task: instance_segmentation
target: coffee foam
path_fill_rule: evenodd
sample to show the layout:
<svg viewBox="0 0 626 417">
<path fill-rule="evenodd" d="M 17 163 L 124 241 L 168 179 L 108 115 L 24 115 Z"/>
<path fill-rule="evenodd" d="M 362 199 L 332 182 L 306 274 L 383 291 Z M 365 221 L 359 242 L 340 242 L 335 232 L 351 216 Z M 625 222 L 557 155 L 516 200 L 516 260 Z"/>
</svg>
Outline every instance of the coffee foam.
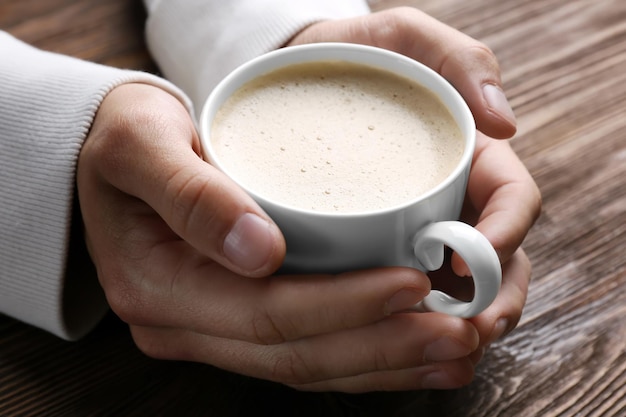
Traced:
<svg viewBox="0 0 626 417">
<path fill-rule="evenodd" d="M 374 68 L 348 63 L 323 62 L 294 65 L 262 76 L 240 88 L 218 111 L 211 130 L 211 140 L 222 168 L 248 189 L 268 199 L 287 205 L 324 212 L 360 212 L 382 209 L 402 204 L 432 189 L 444 180 L 459 163 L 464 148 L 462 134 L 449 112 L 436 96 L 417 83 Z"/>
</svg>

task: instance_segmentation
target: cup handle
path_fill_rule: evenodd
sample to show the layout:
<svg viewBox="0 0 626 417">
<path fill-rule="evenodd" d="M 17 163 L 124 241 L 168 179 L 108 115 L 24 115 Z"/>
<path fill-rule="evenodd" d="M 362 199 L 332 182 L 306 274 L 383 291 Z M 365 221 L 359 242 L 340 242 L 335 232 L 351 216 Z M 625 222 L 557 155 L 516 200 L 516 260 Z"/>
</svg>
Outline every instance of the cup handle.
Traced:
<svg viewBox="0 0 626 417">
<path fill-rule="evenodd" d="M 502 281 L 502 272 L 498 256 L 487 238 L 474 228 L 464 223 L 457 221 L 443 221 L 430 224 L 419 230 L 413 239 L 414 253 L 424 270 L 432 271 L 438 269 L 442 266 L 444 258 L 444 245 L 449 247 L 462 257 L 468 266 L 474 281 L 474 298 L 469 302 L 461 301 L 447 294 L 437 290 L 432 290 L 428 296 L 415 306 L 416 311 L 434 311 L 465 318 L 476 316 L 490 305 L 497 296 Z"/>
</svg>

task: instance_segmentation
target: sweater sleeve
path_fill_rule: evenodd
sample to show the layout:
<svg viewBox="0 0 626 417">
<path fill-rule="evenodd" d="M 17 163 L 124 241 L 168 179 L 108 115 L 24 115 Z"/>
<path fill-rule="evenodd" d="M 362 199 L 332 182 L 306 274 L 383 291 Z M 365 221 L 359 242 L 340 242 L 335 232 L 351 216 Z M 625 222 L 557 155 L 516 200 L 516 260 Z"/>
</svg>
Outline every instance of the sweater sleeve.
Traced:
<svg viewBox="0 0 626 417">
<path fill-rule="evenodd" d="M 76 339 L 88 332 L 107 310 L 107 305 L 90 262 L 82 244 L 80 218 L 75 216 L 76 227 L 72 228 L 76 165 L 81 146 L 87 135 L 98 107 L 108 92 L 122 83 L 133 82 L 149 83 L 165 89 L 190 106 L 186 96 L 170 83 L 150 74 L 112 68 L 57 54 L 42 51 L 27 45 L 4 32 L 0 32 L 0 179 L 0 312 L 46 330 L 65 339 Z M 78 239 L 70 239 L 70 234 L 77 235 Z"/>
<path fill-rule="evenodd" d="M 283 45 L 298 32 L 316 21 L 353 17 L 369 13 L 369 8 L 366 0 L 187 0 L 181 1 L 159 0 L 145 0 L 148 16 L 146 28 L 146 38 L 150 50 L 165 76 L 184 90 L 192 99 L 195 109 L 199 113 L 206 98 L 217 83 L 231 71 L 248 60 Z"/>
</svg>

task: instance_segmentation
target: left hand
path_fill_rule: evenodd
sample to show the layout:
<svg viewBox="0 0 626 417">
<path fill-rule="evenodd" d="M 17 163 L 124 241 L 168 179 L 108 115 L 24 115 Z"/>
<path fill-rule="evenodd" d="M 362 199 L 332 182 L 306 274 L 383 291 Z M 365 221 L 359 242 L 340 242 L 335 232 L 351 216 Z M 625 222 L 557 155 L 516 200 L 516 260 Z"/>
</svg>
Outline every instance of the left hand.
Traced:
<svg viewBox="0 0 626 417">
<path fill-rule="evenodd" d="M 458 89 L 472 110 L 479 131 L 462 220 L 472 224 L 485 235 L 495 248 L 503 267 L 503 283 L 498 297 L 488 309 L 470 320 L 480 335 L 480 347 L 470 356 L 476 364 L 487 346 L 514 328 L 521 316 L 526 299 L 531 273 L 530 262 L 520 245 L 540 213 L 541 197 L 534 181 L 507 141 L 492 140 L 510 138 L 516 133 L 516 120 L 502 89 L 499 65 L 492 51 L 484 44 L 444 24 L 414 8 L 402 7 L 341 21 L 325 21 L 311 25 L 292 39 L 289 45 L 319 42 L 346 42 L 366 44 L 392 50 L 415 59 L 436 70 Z M 453 255 L 452 266 L 457 275 L 467 275 L 467 268 L 459 257 Z"/>
</svg>

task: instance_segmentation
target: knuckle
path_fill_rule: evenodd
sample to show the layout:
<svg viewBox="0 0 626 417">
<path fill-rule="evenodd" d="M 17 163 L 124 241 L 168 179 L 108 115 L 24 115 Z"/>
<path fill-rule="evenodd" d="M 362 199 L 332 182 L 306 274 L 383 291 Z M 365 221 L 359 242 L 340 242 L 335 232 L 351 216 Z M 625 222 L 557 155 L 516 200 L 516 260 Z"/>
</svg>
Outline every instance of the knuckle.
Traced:
<svg viewBox="0 0 626 417">
<path fill-rule="evenodd" d="M 266 310 L 259 309 L 254 312 L 251 322 L 253 338 L 254 343 L 265 345 L 276 345 L 285 343 L 288 339 L 282 330 L 274 316 Z"/>
<path fill-rule="evenodd" d="M 409 51 L 414 41 L 411 36 L 400 36 L 411 32 L 415 23 L 415 14 L 420 12 L 417 9 L 406 6 L 403 6 L 381 11 L 371 15 L 371 19 L 365 22 L 368 24 L 366 32 L 370 34 L 370 40 L 374 45 L 403 52 Z"/>
<path fill-rule="evenodd" d="M 462 66 L 481 68 L 485 71 L 499 78 L 499 74 L 500 72 L 498 60 L 492 50 L 486 45 L 481 42 L 473 40 L 471 45 L 467 47 L 463 50 L 453 54 L 453 61 L 459 65 Z"/>
<path fill-rule="evenodd" d="M 181 343 L 179 340 L 175 340 L 168 334 L 162 334 L 159 329 L 156 329 L 138 326 L 130 326 L 131 335 L 134 343 L 140 352 L 149 357 L 154 359 L 169 360 L 198 361 L 193 353 L 189 351 L 185 343 Z"/>
<path fill-rule="evenodd" d="M 394 367 L 387 356 L 382 348 L 378 347 L 374 350 L 374 357 L 373 362 L 374 368 L 378 371 L 386 371 L 394 369 Z"/>
<path fill-rule="evenodd" d="M 158 359 L 165 359 L 169 356 L 163 347 L 163 344 L 158 342 L 146 332 L 142 331 L 142 330 L 135 327 L 131 327 L 131 335 L 136 346 L 143 354 L 151 358 Z"/>
<path fill-rule="evenodd" d="M 98 112 L 102 115 L 97 116 L 85 147 L 93 152 L 93 161 L 104 170 L 120 170 L 122 175 L 132 164 L 128 163 L 137 156 L 148 152 L 146 146 L 154 146 L 151 142 L 146 143 L 145 138 L 155 138 L 163 136 L 165 124 L 160 115 L 153 111 L 147 106 L 143 106 L 141 101 L 137 101 L 119 108 L 108 107 Z"/>
<path fill-rule="evenodd" d="M 109 306 L 114 313 L 123 321 L 129 324 L 143 324 L 147 322 L 146 311 L 147 311 L 145 299 L 138 285 L 119 273 L 116 277 L 107 279 L 109 284 L 103 286 Z"/>
<path fill-rule="evenodd" d="M 491 64 L 497 65 L 497 59 L 493 51 L 484 43 L 477 40 L 472 40 L 472 44 L 467 48 L 467 53 L 475 58 L 479 61 L 493 63 Z"/>
<path fill-rule="evenodd" d="M 221 247 L 215 242 L 222 242 L 234 224 L 233 214 L 238 212 L 237 203 L 233 201 L 227 191 L 219 184 L 208 178 L 199 176 L 193 167 L 184 166 L 172 174 L 167 180 L 163 196 L 167 212 L 166 216 L 170 221 L 173 228 L 177 233 L 183 236 L 192 236 L 201 228 L 205 234 L 209 233 L 209 239 L 205 240 L 203 244 L 211 244 L 215 245 L 214 251 L 220 251 Z M 224 210 L 220 207 L 228 207 L 232 210 Z M 216 202 L 219 198 L 219 206 Z"/>
<path fill-rule="evenodd" d="M 306 361 L 297 349 L 291 349 L 285 350 L 281 350 L 281 353 L 274 356 L 269 378 L 271 380 L 285 384 L 304 384 L 314 382 L 317 380 L 314 374 Z"/>
<path fill-rule="evenodd" d="M 177 171 L 168 179 L 164 195 L 171 195 L 170 203 L 170 217 L 173 221 L 177 230 L 180 230 L 183 235 L 189 232 L 193 227 L 194 221 L 196 214 L 205 212 L 202 208 L 202 198 L 208 185 L 205 181 L 191 174 L 188 170 L 183 167 Z M 206 211 L 206 213 L 212 213 L 212 211 Z"/>
<path fill-rule="evenodd" d="M 442 74 L 451 73 L 456 73 L 460 70 L 479 74 L 483 74 L 483 77 L 492 82 L 498 82 L 500 78 L 500 70 L 498 61 L 492 50 L 485 44 L 479 41 L 469 38 L 468 43 L 465 43 L 456 48 L 447 51 L 440 65 L 440 71 Z"/>
</svg>

